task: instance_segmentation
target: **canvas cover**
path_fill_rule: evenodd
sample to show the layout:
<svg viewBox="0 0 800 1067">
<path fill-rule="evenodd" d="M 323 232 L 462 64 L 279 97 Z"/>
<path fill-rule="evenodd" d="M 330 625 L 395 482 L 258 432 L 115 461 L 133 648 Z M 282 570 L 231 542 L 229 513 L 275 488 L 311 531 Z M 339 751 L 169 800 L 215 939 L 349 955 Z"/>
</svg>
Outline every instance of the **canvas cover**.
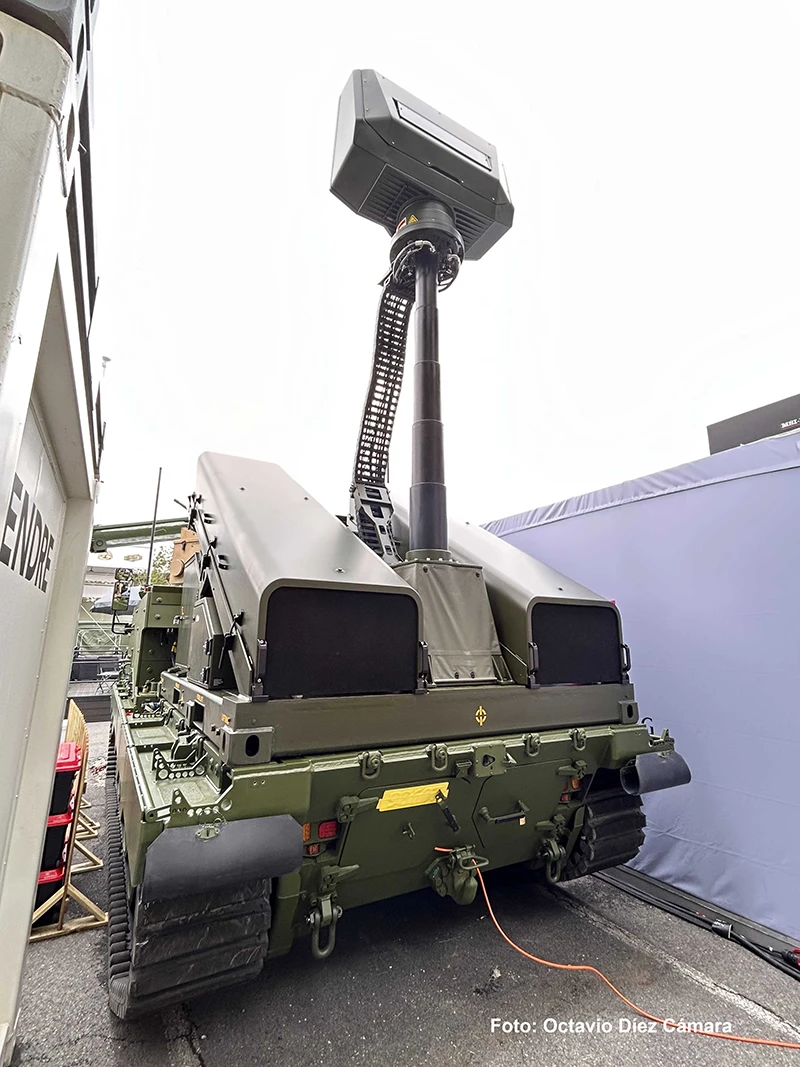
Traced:
<svg viewBox="0 0 800 1067">
<path fill-rule="evenodd" d="M 503 658 L 481 568 L 449 562 L 435 563 L 418 561 L 401 563 L 393 569 L 419 593 L 424 609 L 424 637 L 428 646 L 432 682 L 436 684 L 492 683 L 499 680 L 511 680 Z"/>
<path fill-rule="evenodd" d="M 668 725 L 693 772 L 692 784 L 644 798 L 648 824 L 647 842 L 633 866 L 658 879 L 794 938 L 800 938 L 800 791 L 796 780 L 800 757 L 800 433 L 756 443 L 487 524 L 488 530 L 617 602 L 632 655 L 632 676 L 642 716 L 652 716 L 657 730 Z"/>
</svg>

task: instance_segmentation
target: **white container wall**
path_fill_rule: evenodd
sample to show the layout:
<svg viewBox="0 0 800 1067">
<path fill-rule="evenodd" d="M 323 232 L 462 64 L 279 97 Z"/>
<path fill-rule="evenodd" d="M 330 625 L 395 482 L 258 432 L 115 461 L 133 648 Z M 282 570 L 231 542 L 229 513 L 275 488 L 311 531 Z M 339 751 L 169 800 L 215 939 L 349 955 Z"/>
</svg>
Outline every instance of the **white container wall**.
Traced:
<svg viewBox="0 0 800 1067">
<path fill-rule="evenodd" d="M 88 334 L 96 288 L 90 188 L 89 93 L 91 26 L 85 19 L 86 4 L 62 4 L 54 15 L 22 1 L 5 5 L 21 17 L 0 13 L 0 739 L 0 941 L 4 960 L 0 973 L 0 1063 L 10 1062 L 18 1007 L 19 985 L 27 944 L 86 561 L 101 447 L 99 397 L 92 381 Z"/>
</svg>

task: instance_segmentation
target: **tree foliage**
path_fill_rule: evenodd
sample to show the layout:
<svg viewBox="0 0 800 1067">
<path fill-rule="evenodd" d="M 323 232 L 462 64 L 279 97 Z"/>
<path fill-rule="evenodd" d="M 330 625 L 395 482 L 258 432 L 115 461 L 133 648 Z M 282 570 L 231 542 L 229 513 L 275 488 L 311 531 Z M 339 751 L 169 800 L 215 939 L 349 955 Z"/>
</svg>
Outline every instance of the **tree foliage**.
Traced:
<svg viewBox="0 0 800 1067">
<path fill-rule="evenodd" d="M 172 545 L 159 547 L 154 553 L 151 574 L 151 585 L 168 584 L 169 576 L 169 567 L 172 557 Z M 147 582 L 147 569 L 132 570 L 132 578 L 131 582 L 132 586 L 143 585 Z"/>
</svg>

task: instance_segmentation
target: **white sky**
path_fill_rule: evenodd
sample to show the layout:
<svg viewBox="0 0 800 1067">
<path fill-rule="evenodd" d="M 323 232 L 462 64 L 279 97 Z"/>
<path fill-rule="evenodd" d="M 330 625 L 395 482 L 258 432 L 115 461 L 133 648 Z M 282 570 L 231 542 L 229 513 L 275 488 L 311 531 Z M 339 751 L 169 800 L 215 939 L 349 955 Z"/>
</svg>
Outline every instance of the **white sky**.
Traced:
<svg viewBox="0 0 800 1067">
<path fill-rule="evenodd" d="M 107 435 L 97 522 L 150 517 L 158 465 L 164 466 L 160 516 L 174 515 L 192 487 L 197 454 L 208 449 L 277 461 L 331 511 L 345 511 L 354 449 L 369 374 L 380 279 L 388 267 L 389 238 L 381 228 L 350 213 L 328 190 L 338 97 L 352 69 L 370 66 L 499 147 L 516 210 L 514 227 L 481 261 L 469 264 L 440 302 L 447 482 L 451 514 L 481 522 L 707 455 L 706 424 L 800 391 L 800 139 L 800 16 L 796 5 L 779 2 L 589 2 L 402 6 L 388 3 L 223 4 L 197 0 L 101 4 L 95 40 L 94 186 L 100 282 L 93 338 L 96 353 L 110 358 L 102 392 Z M 397 420 L 391 463 L 392 489 L 403 498 L 410 475 L 411 374 Z"/>
</svg>

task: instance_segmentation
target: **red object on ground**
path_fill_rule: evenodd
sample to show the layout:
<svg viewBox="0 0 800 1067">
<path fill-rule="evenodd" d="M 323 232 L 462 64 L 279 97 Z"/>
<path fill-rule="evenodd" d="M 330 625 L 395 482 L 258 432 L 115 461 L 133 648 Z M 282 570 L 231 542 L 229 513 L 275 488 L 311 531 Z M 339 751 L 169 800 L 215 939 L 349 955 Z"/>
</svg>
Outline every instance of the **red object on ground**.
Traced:
<svg viewBox="0 0 800 1067">
<path fill-rule="evenodd" d="M 64 876 L 64 869 L 62 868 L 53 869 L 40 872 L 37 879 L 37 884 L 40 886 L 55 882 L 62 881 Z"/>
<path fill-rule="evenodd" d="M 49 815 L 63 815 L 69 808 L 75 774 L 81 766 L 81 750 L 75 742 L 62 742 L 59 747 L 55 770 L 55 777 Z"/>
<path fill-rule="evenodd" d="M 73 820 L 73 810 L 71 804 L 69 810 L 62 814 L 48 816 L 43 852 L 40 867 L 44 871 L 50 871 L 62 865 L 67 831 Z"/>
<path fill-rule="evenodd" d="M 81 759 L 81 750 L 75 742 L 64 742 L 59 745 L 59 749 L 56 764 L 56 773 L 60 773 L 73 772 L 79 770 Z"/>
<path fill-rule="evenodd" d="M 47 822 L 48 829 L 54 827 L 60 827 L 69 825 L 73 820 L 72 809 L 62 814 L 52 815 L 48 817 Z"/>
<path fill-rule="evenodd" d="M 64 884 L 65 869 L 61 867 L 56 869 L 43 871 L 38 875 L 38 880 L 34 911 L 43 904 Z M 57 921 L 61 905 L 59 901 L 34 923 L 34 927 L 51 924 Z"/>
</svg>

